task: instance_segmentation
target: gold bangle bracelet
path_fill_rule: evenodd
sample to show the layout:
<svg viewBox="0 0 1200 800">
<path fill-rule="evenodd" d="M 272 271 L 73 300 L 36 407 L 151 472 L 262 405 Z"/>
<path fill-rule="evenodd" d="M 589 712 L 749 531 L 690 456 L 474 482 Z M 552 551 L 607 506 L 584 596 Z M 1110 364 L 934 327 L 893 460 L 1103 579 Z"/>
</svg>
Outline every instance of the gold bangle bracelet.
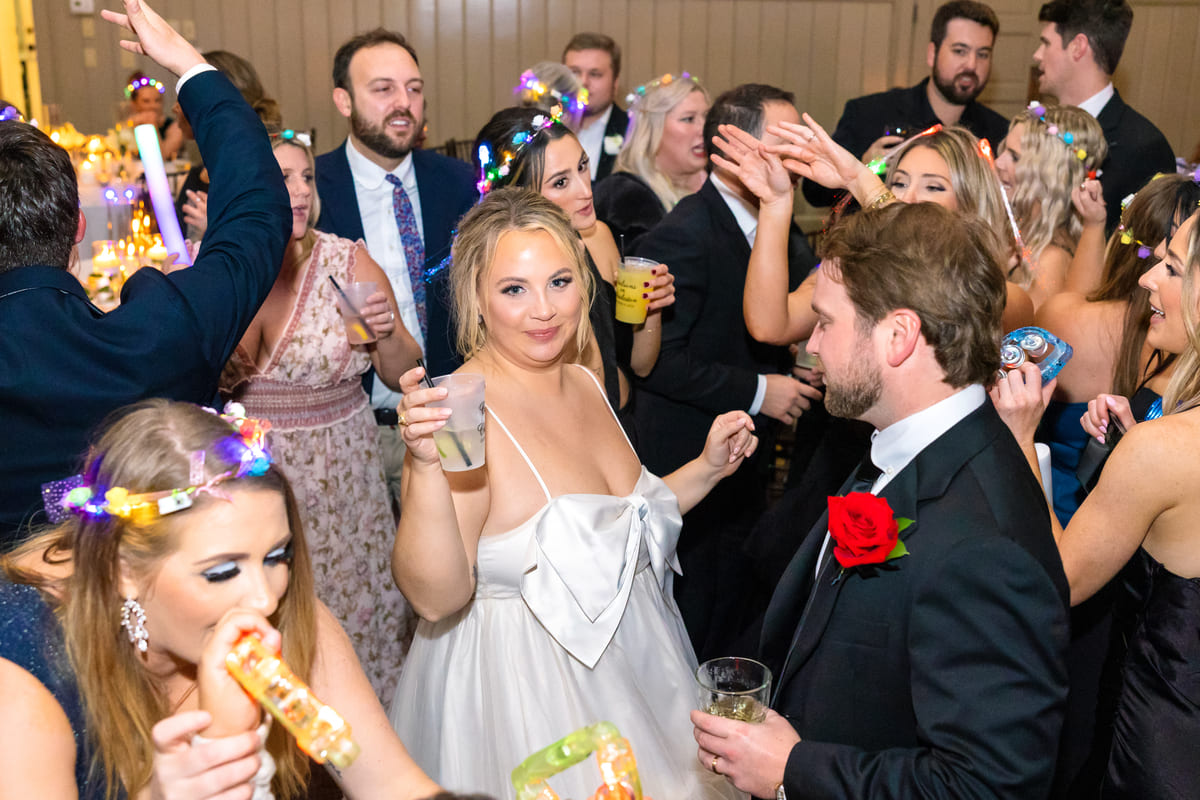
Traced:
<svg viewBox="0 0 1200 800">
<path fill-rule="evenodd" d="M 897 200 L 889 188 L 885 186 L 871 201 L 864 206 L 864 209 L 877 209 L 885 206 Z"/>
</svg>

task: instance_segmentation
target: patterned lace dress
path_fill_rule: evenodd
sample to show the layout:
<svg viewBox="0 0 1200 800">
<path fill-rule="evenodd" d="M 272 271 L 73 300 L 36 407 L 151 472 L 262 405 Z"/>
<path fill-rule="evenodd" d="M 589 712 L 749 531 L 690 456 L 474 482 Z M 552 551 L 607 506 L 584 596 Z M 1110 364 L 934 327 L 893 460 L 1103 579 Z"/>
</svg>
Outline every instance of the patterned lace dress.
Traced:
<svg viewBox="0 0 1200 800">
<path fill-rule="evenodd" d="M 244 404 L 248 415 L 270 420 L 272 427 L 268 437 L 273 456 L 294 487 L 311 556 L 318 597 L 330 608 L 350 637 L 362 666 L 383 703 L 388 704 L 411 636 L 414 615 L 392 580 L 390 562 L 395 530 L 383 474 L 377 428 L 360 377 L 371 365 L 366 352 L 350 349 L 329 278 L 332 274 L 343 286 L 351 282 L 356 243 L 320 232 L 302 279 L 296 303 L 278 347 L 260 372 L 253 359 L 240 345 L 226 366 L 220 383 L 224 397 Z"/>
</svg>

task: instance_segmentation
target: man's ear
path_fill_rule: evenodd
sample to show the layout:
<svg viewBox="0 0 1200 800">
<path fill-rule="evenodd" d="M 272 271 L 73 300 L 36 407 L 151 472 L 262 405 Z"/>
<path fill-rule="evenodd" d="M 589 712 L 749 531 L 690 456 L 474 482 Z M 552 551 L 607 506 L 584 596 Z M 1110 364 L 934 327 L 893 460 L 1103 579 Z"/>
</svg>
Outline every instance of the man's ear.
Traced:
<svg viewBox="0 0 1200 800">
<path fill-rule="evenodd" d="M 921 338 L 921 323 L 916 313 L 909 309 L 898 309 L 888 314 L 880 324 L 880 328 L 887 338 L 884 344 L 886 363 L 893 368 L 901 365 L 914 353 Z"/>
<path fill-rule="evenodd" d="M 1078 33 L 1066 45 L 1069 57 L 1074 61 L 1079 61 L 1091 55 L 1091 50 L 1090 43 L 1085 33 Z"/>
<path fill-rule="evenodd" d="M 933 68 L 936 61 L 937 46 L 932 41 L 927 44 L 927 66 L 931 69 Z"/>
<path fill-rule="evenodd" d="M 84 240 L 86 234 L 87 224 L 85 214 L 81 208 L 78 213 L 78 218 L 77 229 L 75 237 L 75 244 L 78 245 Z"/>
<path fill-rule="evenodd" d="M 339 87 L 334 89 L 332 95 L 335 106 L 341 115 L 347 118 L 351 116 L 353 105 L 350 93 L 344 89 Z"/>
</svg>

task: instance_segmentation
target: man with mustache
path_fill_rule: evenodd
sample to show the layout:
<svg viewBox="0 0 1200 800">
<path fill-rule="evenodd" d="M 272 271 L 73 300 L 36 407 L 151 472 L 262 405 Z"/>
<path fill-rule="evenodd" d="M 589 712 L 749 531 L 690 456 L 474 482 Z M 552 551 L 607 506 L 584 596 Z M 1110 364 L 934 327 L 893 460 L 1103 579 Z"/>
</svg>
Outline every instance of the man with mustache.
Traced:
<svg viewBox="0 0 1200 800">
<path fill-rule="evenodd" d="M 469 164 L 415 147 L 425 131 L 425 86 L 415 51 L 402 34 L 379 28 L 351 38 L 336 51 L 333 67 L 333 102 L 350 123 L 349 137 L 339 146 L 316 158 L 316 181 L 322 209 L 317 228 L 352 240 L 363 239 L 371 256 L 381 265 L 393 286 L 401 321 L 422 347 L 431 375 L 449 373 L 461 362 L 455 349 L 448 308 L 448 291 L 436 268 L 449 253 L 453 229 L 478 196 Z M 398 498 L 404 447 L 398 433 L 396 408 L 401 398 L 369 375 L 371 400 L 380 429 L 385 466 L 393 498 Z"/>
<path fill-rule="evenodd" d="M 1007 134 L 1008 120 L 975 100 L 987 85 L 991 70 L 994 40 L 1000 23 L 991 6 L 972 0 L 952 0 L 938 7 L 933 18 L 927 54 L 931 75 L 913 87 L 895 89 L 850 100 L 846 104 L 833 136 L 836 142 L 868 163 L 881 156 L 905 139 L 935 124 L 964 126 L 977 136 L 997 145 Z M 832 205 L 838 193 L 806 179 L 802 191 L 809 203 L 819 207 Z"/>
</svg>

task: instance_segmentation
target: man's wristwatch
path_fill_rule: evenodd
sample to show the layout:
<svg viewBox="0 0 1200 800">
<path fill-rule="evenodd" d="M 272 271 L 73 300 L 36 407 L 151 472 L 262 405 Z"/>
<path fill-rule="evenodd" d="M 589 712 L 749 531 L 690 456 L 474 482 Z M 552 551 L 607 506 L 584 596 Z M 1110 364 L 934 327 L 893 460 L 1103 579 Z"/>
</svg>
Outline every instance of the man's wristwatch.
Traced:
<svg viewBox="0 0 1200 800">
<path fill-rule="evenodd" d="M 787 800 L 787 797 L 783 782 L 780 782 L 775 789 L 775 800 Z"/>
</svg>

